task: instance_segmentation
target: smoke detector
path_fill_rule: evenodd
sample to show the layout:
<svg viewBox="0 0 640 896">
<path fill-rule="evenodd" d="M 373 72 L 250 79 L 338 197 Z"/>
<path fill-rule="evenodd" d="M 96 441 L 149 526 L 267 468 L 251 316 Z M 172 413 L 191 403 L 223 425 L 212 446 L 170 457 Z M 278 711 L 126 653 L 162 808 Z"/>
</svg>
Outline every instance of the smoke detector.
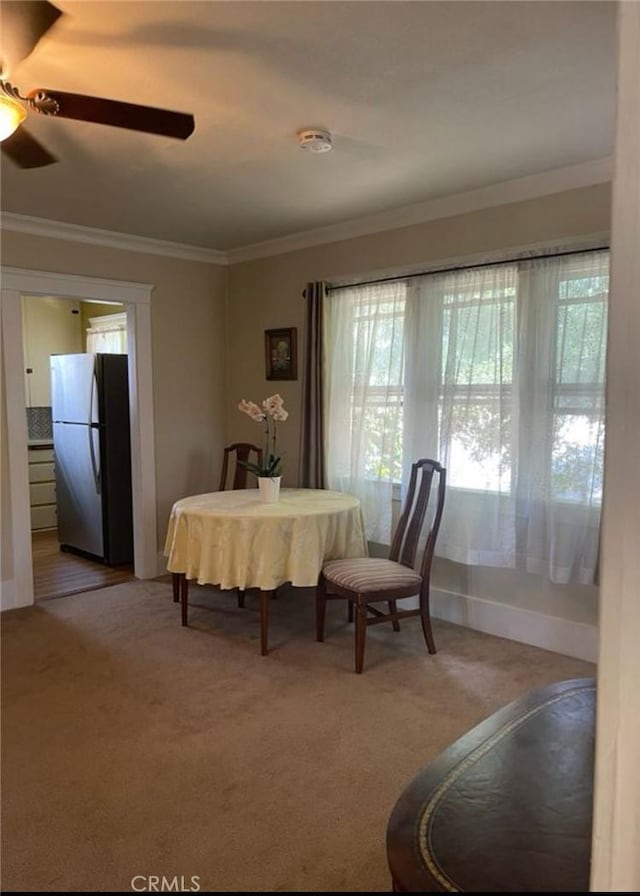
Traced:
<svg viewBox="0 0 640 896">
<path fill-rule="evenodd" d="M 304 150 L 315 153 L 329 152 L 332 148 L 332 143 L 331 134 L 326 130 L 314 128 L 315 129 L 305 129 L 298 132 L 297 135 L 299 147 Z"/>
</svg>

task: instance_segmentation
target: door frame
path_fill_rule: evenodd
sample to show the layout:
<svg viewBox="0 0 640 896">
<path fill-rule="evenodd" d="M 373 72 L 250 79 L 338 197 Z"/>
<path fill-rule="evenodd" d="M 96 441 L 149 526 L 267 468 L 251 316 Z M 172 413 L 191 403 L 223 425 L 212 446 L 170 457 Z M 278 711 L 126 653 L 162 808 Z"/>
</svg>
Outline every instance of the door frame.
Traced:
<svg viewBox="0 0 640 896">
<path fill-rule="evenodd" d="M 128 334 L 128 361 L 130 396 L 131 444 L 134 544 L 134 573 L 138 579 L 152 578 L 158 575 L 156 490 L 151 348 L 151 284 L 96 278 L 92 277 L 3 266 L 0 299 L 2 331 L 2 372 L 5 384 L 9 494 L 1 500 L 10 502 L 11 562 L 2 567 L 11 569 L 11 574 L 2 580 L 1 610 L 30 605 L 34 603 L 28 468 L 28 457 L 21 301 L 22 295 L 41 295 L 50 297 L 120 303 L 126 306 Z"/>
</svg>

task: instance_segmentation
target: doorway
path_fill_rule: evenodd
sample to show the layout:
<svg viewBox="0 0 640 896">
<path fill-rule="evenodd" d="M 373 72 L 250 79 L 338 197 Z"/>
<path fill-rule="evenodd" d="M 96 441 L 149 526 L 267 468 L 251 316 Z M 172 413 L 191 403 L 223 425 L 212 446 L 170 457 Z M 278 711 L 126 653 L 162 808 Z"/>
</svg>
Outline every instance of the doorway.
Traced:
<svg viewBox="0 0 640 896">
<path fill-rule="evenodd" d="M 27 437 L 21 309 L 22 295 L 122 303 L 125 307 L 129 340 L 128 366 L 129 370 L 134 548 L 134 570 L 136 578 L 152 578 L 158 575 L 159 565 L 157 533 L 151 356 L 151 323 L 150 308 L 153 285 L 7 267 L 2 269 L 1 310 L 4 381 L 2 486 L 3 537 L 1 609 L 32 605 L 34 601 Z"/>
<path fill-rule="evenodd" d="M 34 600 L 38 601 L 104 587 L 133 579 L 133 560 L 116 565 L 106 565 L 93 558 L 69 551 L 60 542 L 60 493 L 56 489 L 56 471 L 51 380 L 51 357 L 97 352 L 127 356 L 127 328 L 125 307 L 120 303 L 105 303 L 67 298 L 23 295 L 21 299 L 27 430 Z M 81 474 L 76 465 L 72 470 L 72 486 Z M 62 504 L 63 515 L 68 515 L 70 509 Z"/>
<path fill-rule="evenodd" d="M 132 564 L 125 564 L 117 566 L 108 566 L 70 552 L 61 551 L 56 528 L 32 532 L 32 550 L 34 597 L 35 602 L 72 595 L 81 592 L 103 588 L 129 581 L 135 578 Z"/>
</svg>

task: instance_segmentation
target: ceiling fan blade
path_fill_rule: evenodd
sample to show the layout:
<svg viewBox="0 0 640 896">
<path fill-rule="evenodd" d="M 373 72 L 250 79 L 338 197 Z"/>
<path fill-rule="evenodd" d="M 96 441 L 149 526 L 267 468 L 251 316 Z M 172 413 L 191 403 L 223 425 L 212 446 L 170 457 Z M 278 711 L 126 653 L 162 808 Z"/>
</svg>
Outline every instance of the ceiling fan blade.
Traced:
<svg viewBox="0 0 640 896">
<path fill-rule="evenodd" d="M 38 42 L 57 20 L 62 15 L 62 11 L 46 0 L 2 0 L 1 8 L 2 26 L 1 51 L 3 65 L 14 65 L 32 52 Z"/>
<path fill-rule="evenodd" d="M 189 138 L 195 127 L 194 115 L 124 102 L 72 93 L 42 89 L 28 92 L 29 98 L 43 93 L 58 103 L 59 108 L 56 115 L 60 117 L 92 122 L 177 138 L 183 140 Z"/>
<path fill-rule="evenodd" d="M 1 143 L 1 150 L 19 167 L 27 169 L 47 166 L 59 161 L 22 126 L 8 138 Z"/>
</svg>

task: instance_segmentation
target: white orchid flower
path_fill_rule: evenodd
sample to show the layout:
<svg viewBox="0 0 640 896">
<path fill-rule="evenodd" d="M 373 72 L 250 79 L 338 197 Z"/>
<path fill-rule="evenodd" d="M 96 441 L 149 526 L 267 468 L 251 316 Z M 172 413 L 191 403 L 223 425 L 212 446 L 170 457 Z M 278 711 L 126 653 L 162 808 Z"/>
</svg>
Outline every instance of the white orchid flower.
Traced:
<svg viewBox="0 0 640 896">
<path fill-rule="evenodd" d="M 255 422 L 262 422 L 265 418 L 265 414 L 256 403 L 250 401 L 242 400 L 238 406 L 239 410 L 251 417 Z"/>
<path fill-rule="evenodd" d="M 276 412 L 280 412 L 283 408 L 284 402 L 280 394 L 276 393 L 276 394 L 265 399 L 262 405 L 265 411 L 271 416 L 275 417 Z"/>
<path fill-rule="evenodd" d="M 262 467 L 247 461 L 238 461 L 243 467 L 259 477 L 273 477 L 281 475 L 282 459 L 277 453 L 276 446 L 276 423 L 284 421 L 288 418 L 288 413 L 284 408 L 284 399 L 277 393 L 266 398 L 262 403 L 262 407 L 251 401 L 243 400 L 239 402 L 238 409 L 256 422 L 263 422 L 265 426 L 265 445 L 264 456 L 265 460 Z"/>
</svg>

